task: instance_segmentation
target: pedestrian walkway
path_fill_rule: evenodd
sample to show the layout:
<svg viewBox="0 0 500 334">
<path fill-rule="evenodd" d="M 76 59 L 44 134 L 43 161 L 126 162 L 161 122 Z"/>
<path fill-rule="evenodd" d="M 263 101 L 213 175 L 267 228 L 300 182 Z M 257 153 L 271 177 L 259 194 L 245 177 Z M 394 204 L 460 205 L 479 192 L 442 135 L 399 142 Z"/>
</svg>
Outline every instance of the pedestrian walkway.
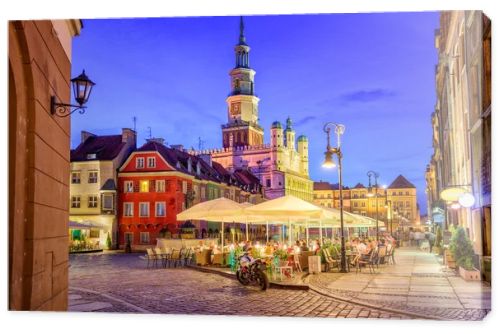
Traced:
<svg viewBox="0 0 500 334">
<path fill-rule="evenodd" d="M 364 269 L 361 273 L 352 272 L 348 273 L 323 273 L 319 275 L 309 275 L 305 281 L 310 288 L 318 292 L 352 301 L 379 306 L 383 308 L 397 310 L 444 319 L 479 320 L 485 317 L 491 309 L 491 287 L 484 282 L 472 281 L 466 281 L 442 265 L 440 258 L 433 254 L 422 251 L 416 248 L 397 248 L 395 257 L 396 265 L 383 264 L 377 269 L 375 274 L 370 274 L 368 269 Z"/>
</svg>

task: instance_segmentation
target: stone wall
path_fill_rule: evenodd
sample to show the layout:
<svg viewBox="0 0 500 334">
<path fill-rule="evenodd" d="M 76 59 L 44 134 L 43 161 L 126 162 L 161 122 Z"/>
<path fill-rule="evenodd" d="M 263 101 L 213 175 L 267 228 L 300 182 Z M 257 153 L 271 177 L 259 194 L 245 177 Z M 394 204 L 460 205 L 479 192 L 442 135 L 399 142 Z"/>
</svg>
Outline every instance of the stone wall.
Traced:
<svg viewBox="0 0 500 334">
<path fill-rule="evenodd" d="M 58 101 L 68 103 L 70 99 L 71 51 L 71 36 L 78 34 L 81 27 L 80 20 L 62 21 L 9 21 L 9 310 L 67 310 L 68 274 L 68 220 L 70 133 L 70 118 L 52 116 L 50 110 L 50 96 L 55 95 Z"/>
</svg>

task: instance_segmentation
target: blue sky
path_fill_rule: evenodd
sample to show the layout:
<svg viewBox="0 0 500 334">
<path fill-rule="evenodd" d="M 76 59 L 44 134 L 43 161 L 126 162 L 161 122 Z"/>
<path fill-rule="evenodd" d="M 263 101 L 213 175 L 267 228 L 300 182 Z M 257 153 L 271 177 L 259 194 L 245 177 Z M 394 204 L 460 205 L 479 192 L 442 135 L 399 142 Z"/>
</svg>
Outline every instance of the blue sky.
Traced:
<svg viewBox="0 0 500 334">
<path fill-rule="evenodd" d="M 435 102 L 434 67 L 438 60 L 434 44 L 434 29 L 438 28 L 439 16 L 438 12 L 406 13 L 259 16 L 245 16 L 245 35 L 250 48 L 250 66 L 256 70 L 255 88 L 260 100 L 259 111 L 260 123 L 266 129 L 265 140 L 269 141 L 269 127 L 274 120 L 284 122 L 288 115 L 292 118 L 297 135 L 304 134 L 309 137 L 311 179 L 337 182 L 337 173 L 321 169 L 326 140 L 322 128 L 326 121 L 343 123 L 347 129 L 341 140 L 344 157 L 344 184 L 352 186 L 360 181 L 367 184 L 367 170 L 379 171 L 381 184 L 388 184 L 401 173 L 417 186 L 421 211 L 425 214 L 425 168 L 432 152 L 430 115 L 433 111 Z M 202 138 L 205 148 L 221 147 L 221 124 L 226 122 L 226 97 L 229 92 L 229 72 L 234 66 L 233 46 L 238 42 L 239 17 L 200 17 L 202 18 L 102 19 L 83 20 L 85 27 L 73 43 L 73 75 L 78 75 L 83 68 L 96 84 L 84 116 L 77 113 L 72 116 L 72 147 L 78 146 L 81 129 L 102 135 L 120 133 L 122 127 L 133 127 L 132 117 L 137 116 L 138 145 L 142 145 L 149 134 L 149 126 L 154 137 L 163 137 L 170 144 L 182 144 L 186 147 L 198 147 L 198 137 Z"/>
</svg>

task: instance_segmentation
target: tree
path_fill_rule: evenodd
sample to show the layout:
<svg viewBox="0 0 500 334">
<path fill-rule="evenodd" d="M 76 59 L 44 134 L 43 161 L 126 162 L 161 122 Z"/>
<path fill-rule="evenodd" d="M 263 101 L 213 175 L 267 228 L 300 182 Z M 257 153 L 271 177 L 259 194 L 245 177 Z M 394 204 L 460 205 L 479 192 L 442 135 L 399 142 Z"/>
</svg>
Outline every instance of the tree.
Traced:
<svg viewBox="0 0 500 334">
<path fill-rule="evenodd" d="M 455 259 L 457 265 L 467 270 L 473 270 L 473 260 L 474 252 L 472 244 L 465 231 L 464 228 L 459 226 L 454 231 L 451 240 L 450 245 L 450 249 Z"/>
</svg>

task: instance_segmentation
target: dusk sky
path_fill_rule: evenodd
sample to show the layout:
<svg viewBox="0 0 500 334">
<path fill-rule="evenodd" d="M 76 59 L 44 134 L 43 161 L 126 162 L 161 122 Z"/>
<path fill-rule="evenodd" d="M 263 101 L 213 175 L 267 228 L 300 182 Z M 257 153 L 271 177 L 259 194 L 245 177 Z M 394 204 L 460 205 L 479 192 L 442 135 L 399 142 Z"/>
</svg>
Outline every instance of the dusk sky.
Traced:
<svg viewBox="0 0 500 334">
<path fill-rule="evenodd" d="M 430 116 L 434 108 L 435 100 L 434 68 L 438 58 L 434 45 L 434 29 L 438 28 L 439 16 L 437 12 L 413 13 L 252 16 L 245 16 L 245 37 L 250 48 L 250 66 L 256 71 L 255 90 L 260 99 L 259 110 L 260 124 L 265 128 L 265 143 L 269 142 L 270 125 L 275 119 L 284 123 L 288 115 L 292 118 L 297 135 L 304 134 L 309 138 L 309 165 L 311 179 L 337 183 L 337 171 L 321 169 L 326 143 L 323 124 L 328 121 L 339 122 L 347 127 L 342 139 L 344 184 L 354 186 L 358 181 L 367 184 L 367 170 L 380 172 L 379 184 L 388 184 L 401 173 L 416 185 L 421 214 L 426 213 L 424 172 L 432 151 Z M 72 149 L 79 144 L 81 129 L 100 135 L 120 133 L 123 127 L 133 127 L 133 116 L 137 117 L 138 147 L 149 137 L 149 126 L 153 137 L 163 137 L 168 144 L 182 144 L 186 147 L 198 148 L 198 136 L 204 141 L 204 148 L 218 148 L 222 146 L 220 125 L 226 122 L 226 98 L 230 89 L 229 72 L 234 66 L 234 46 L 238 41 L 240 17 L 206 17 L 200 18 L 126 19 L 83 20 L 84 28 L 80 36 L 74 39 L 72 74 L 76 77 L 84 67 L 89 77 L 96 83 L 85 114 L 72 115 Z"/>
</svg>

